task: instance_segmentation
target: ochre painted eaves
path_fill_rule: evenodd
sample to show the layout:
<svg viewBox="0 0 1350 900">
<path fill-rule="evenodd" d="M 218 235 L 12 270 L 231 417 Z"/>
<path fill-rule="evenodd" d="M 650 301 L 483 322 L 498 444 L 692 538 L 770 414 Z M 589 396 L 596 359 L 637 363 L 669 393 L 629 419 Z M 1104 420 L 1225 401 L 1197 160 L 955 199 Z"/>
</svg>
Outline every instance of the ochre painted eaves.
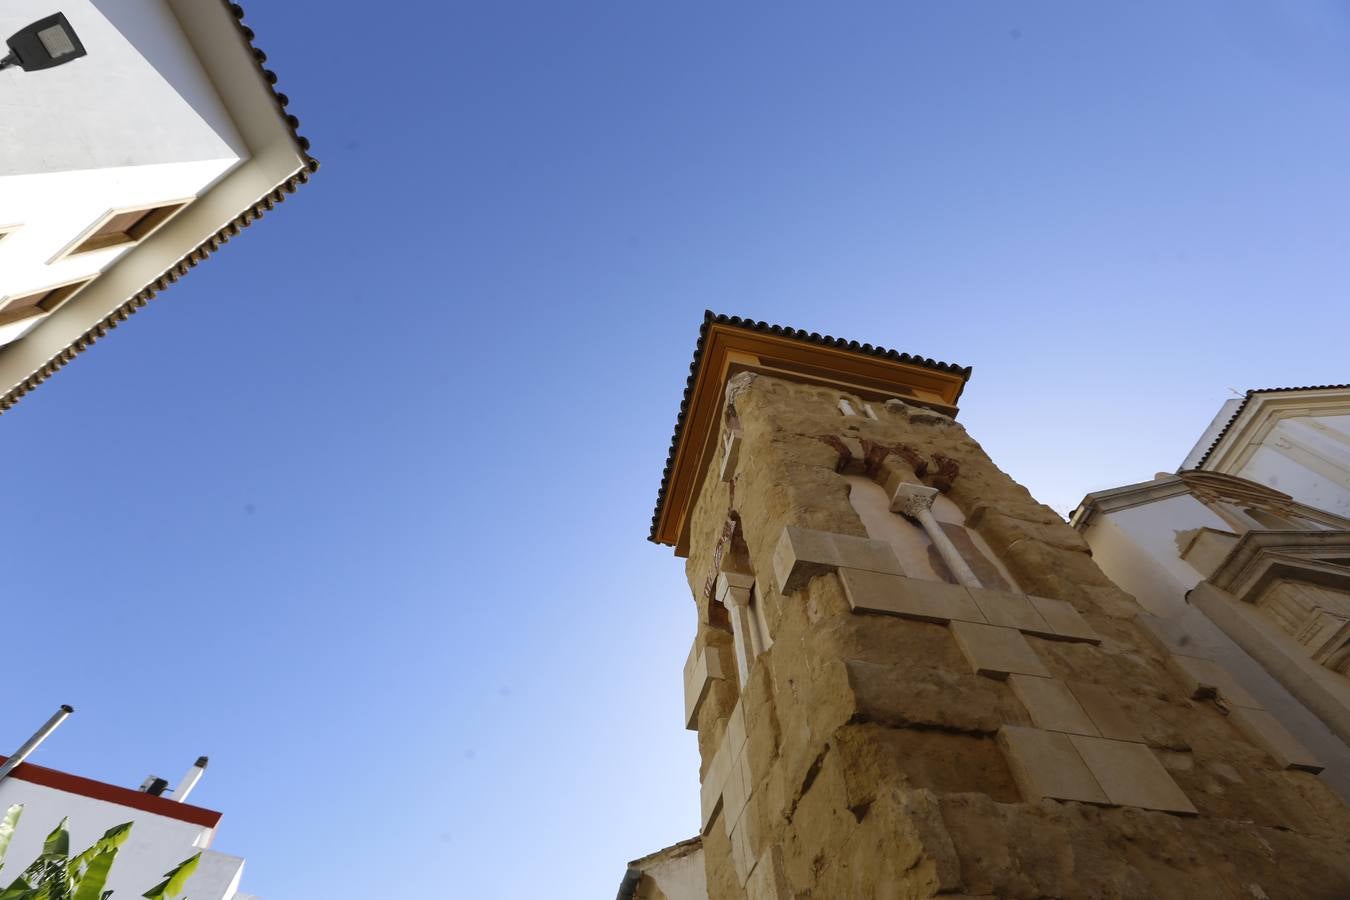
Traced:
<svg viewBox="0 0 1350 900">
<path fill-rule="evenodd" d="M 727 379 L 741 371 L 754 371 L 832 387 L 869 399 L 903 398 L 906 402 L 935 408 L 952 415 L 972 369 L 871 345 L 709 312 L 705 314 L 657 500 L 649 540 L 676 547 L 677 556 L 686 554 L 689 511 L 714 452 Z"/>
</svg>

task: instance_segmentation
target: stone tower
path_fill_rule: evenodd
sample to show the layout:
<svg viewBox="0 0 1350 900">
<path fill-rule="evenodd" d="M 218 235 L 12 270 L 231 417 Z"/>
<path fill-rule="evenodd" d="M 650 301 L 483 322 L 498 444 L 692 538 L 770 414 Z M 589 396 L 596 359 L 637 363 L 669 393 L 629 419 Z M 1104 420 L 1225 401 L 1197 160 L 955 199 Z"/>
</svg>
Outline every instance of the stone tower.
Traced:
<svg viewBox="0 0 1350 900">
<path fill-rule="evenodd" d="M 1080 535 L 997 467 L 954 417 L 970 369 L 813 334 L 709 314 L 702 327 L 650 535 L 685 558 L 699 623 L 685 672 L 687 725 L 699 733 L 703 861 L 710 900 L 873 900 L 940 895 L 1016 897 L 1350 898 L 1350 810 L 1313 775 L 1319 764 L 1212 660 L 1185 654 L 1185 636 L 1160 634 L 1133 599 L 1102 575 Z"/>
</svg>

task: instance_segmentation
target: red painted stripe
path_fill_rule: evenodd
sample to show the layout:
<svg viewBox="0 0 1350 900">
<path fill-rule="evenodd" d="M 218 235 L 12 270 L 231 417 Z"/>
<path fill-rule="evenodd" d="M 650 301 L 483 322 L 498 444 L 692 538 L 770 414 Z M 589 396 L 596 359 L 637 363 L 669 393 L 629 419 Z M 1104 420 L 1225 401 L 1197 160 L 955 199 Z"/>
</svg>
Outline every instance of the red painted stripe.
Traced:
<svg viewBox="0 0 1350 900">
<path fill-rule="evenodd" d="M 223 816 L 220 812 L 173 801 L 146 793 L 77 776 L 25 762 L 16 767 L 8 776 L 35 784 L 159 815 L 214 829 Z M 8 758 L 0 756 L 0 765 Z"/>
</svg>

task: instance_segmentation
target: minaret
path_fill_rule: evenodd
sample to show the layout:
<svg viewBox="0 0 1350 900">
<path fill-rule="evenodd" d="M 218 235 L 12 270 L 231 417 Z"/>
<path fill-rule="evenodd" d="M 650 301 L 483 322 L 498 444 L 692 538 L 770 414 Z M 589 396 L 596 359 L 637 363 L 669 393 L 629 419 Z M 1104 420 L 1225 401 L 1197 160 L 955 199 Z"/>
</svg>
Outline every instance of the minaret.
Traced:
<svg viewBox="0 0 1350 900">
<path fill-rule="evenodd" d="M 651 539 L 683 556 L 697 611 L 697 633 L 685 668 L 686 722 L 699 739 L 703 847 L 709 900 L 868 900 L 926 896 L 1211 898 L 1350 897 L 1350 811 L 1313 774 L 1320 764 L 1213 660 L 1166 633 L 1099 570 L 1080 534 L 997 467 L 955 417 L 970 370 L 926 358 L 709 313 L 703 322 L 653 521 Z"/>
</svg>

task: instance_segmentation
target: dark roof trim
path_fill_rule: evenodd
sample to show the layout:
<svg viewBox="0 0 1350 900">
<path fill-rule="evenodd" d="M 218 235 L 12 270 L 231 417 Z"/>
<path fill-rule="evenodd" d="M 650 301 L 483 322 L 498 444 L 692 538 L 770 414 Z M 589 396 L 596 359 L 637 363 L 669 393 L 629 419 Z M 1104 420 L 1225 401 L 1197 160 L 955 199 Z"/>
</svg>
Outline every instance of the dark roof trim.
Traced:
<svg viewBox="0 0 1350 900">
<path fill-rule="evenodd" d="M 234 236 L 279 204 L 319 169 L 319 161 L 309 154 L 310 142 L 298 132 L 299 118 L 286 112 L 290 98 L 276 90 L 277 75 L 265 66 L 266 54 L 254 45 L 255 32 L 243 23 L 244 9 L 229 0 L 220 0 L 228 9 L 276 100 L 278 113 L 285 122 L 305 161 L 304 167 L 171 266 L 168 270 L 115 309 L 21 383 L 0 396 L 0 414 L 10 409 L 23 397 L 107 333 L 147 304 L 149 300 L 172 284 Z"/>
<path fill-rule="evenodd" d="M 648 540 L 655 542 L 662 508 L 665 502 L 676 455 L 709 332 L 713 325 L 724 325 L 784 337 L 804 343 L 824 346 L 887 359 L 962 376 L 963 382 L 957 396 L 964 390 L 964 381 L 969 379 L 973 368 L 921 357 L 869 344 L 754 320 L 718 314 L 706 309 L 676 420 L 652 518 Z"/>
<path fill-rule="evenodd" d="M 1243 412 L 1255 394 L 1293 392 L 1315 390 L 1327 390 L 1350 389 L 1350 384 L 1271 388 L 1248 390 L 1242 401 L 1206 451 L 1196 463 L 1195 468 L 1201 468 L 1224 439 L 1233 425 Z"/>
<path fill-rule="evenodd" d="M 619 888 L 616 900 L 633 900 L 636 894 L 637 889 L 643 874 L 640 870 L 631 867 L 626 870 L 624 878 Z"/>
<path fill-rule="evenodd" d="M 256 36 L 254 31 L 243 22 L 244 12 L 242 6 L 230 0 L 221 0 L 229 9 L 241 34 L 251 50 L 259 70 L 270 87 L 277 102 L 278 112 L 286 123 L 297 146 L 301 150 L 309 172 L 316 172 L 319 167 L 318 160 L 309 154 L 310 141 L 299 133 L 300 120 L 296 116 L 286 111 L 290 101 L 288 96 L 276 89 L 278 78 L 276 74 L 265 66 L 268 57 L 254 42 Z"/>
</svg>

